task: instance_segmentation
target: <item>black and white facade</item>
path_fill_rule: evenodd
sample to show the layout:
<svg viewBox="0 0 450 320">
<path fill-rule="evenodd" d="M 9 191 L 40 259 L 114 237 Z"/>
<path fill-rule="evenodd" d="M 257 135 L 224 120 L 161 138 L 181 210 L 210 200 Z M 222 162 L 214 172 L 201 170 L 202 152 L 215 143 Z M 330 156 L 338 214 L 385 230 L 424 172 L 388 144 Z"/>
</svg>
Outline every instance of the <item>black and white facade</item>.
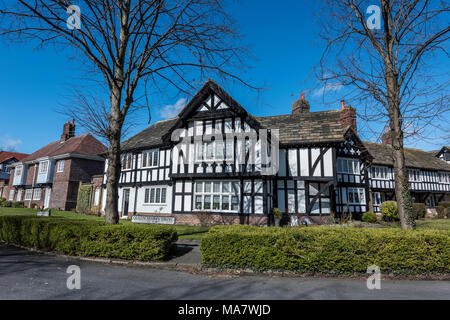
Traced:
<svg viewBox="0 0 450 320">
<path fill-rule="evenodd" d="M 176 118 L 160 121 L 122 143 L 122 166 L 119 195 L 119 211 L 123 217 L 135 215 L 172 215 L 178 223 L 195 223 L 195 214 L 201 211 L 220 218 L 228 217 L 230 223 L 247 223 L 262 224 L 267 223 L 272 209 L 276 207 L 286 214 L 316 217 L 327 217 L 344 212 L 350 212 L 357 215 L 370 210 L 371 191 L 390 187 L 389 183 L 381 186 L 377 183 L 393 176 L 391 168 L 381 174 L 372 166 L 374 157 L 357 135 L 355 109 L 343 105 L 341 110 L 310 112 L 308 102 L 302 98 L 294 103 L 292 114 L 269 117 L 256 117 L 249 114 L 213 81 L 208 81 Z M 450 194 L 449 184 L 436 178 L 437 171 L 433 171 L 433 188 L 445 194 Z M 443 164 L 441 173 L 450 174 L 450 165 L 434 157 Z"/>
</svg>

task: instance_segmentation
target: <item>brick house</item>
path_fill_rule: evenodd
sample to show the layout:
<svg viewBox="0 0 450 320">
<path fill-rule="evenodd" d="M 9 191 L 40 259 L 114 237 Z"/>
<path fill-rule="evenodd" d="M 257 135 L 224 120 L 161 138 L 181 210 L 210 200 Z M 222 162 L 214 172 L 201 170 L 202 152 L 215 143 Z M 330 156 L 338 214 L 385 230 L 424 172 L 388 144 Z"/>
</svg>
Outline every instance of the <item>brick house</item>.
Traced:
<svg viewBox="0 0 450 320">
<path fill-rule="evenodd" d="M 0 151 L 0 197 L 8 199 L 10 195 L 9 181 L 11 174 L 11 169 L 10 165 L 11 165 L 21 160 L 30 155 L 28 154 L 5 151 Z"/>
<path fill-rule="evenodd" d="M 90 182 L 93 176 L 102 173 L 104 168 L 104 158 L 99 155 L 107 151 L 106 147 L 89 133 L 76 136 L 74 120 L 65 124 L 60 140 L 51 143 L 40 149 L 18 162 L 11 165 L 11 174 L 10 185 L 13 201 L 23 201 L 27 207 L 57 208 L 64 210 L 70 210 L 75 208 L 77 199 L 79 184 Z"/>
</svg>

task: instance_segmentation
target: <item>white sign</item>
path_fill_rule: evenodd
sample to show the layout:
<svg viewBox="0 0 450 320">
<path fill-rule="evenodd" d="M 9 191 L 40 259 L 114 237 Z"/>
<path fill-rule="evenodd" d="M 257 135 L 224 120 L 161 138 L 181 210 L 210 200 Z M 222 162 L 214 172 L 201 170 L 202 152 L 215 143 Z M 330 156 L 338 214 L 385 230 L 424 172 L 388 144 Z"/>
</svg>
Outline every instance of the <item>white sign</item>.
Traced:
<svg viewBox="0 0 450 320">
<path fill-rule="evenodd" d="M 141 224 L 160 224 L 171 225 L 175 224 L 175 219 L 174 217 L 162 216 L 132 216 L 131 222 Z"/>
<path fill-rule="evenodd" d="M 37 216 L 41 216 L 48 217 L 50 216 L 50 212 L 48 211 L 45 211 L 41 212 L 37 212 Z"/>
</svg>

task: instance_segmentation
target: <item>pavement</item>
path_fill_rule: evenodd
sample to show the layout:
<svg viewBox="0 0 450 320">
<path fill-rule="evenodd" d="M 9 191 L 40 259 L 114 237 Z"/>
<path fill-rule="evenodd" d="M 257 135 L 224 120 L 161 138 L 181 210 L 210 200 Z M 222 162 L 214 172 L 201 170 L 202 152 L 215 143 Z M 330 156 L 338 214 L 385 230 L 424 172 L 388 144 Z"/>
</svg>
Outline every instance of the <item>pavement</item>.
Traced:
<svg viewBox="0 0 450 320">
<path fill-rule="evenodd" d="M 37 253 L 0 243 L 0 299 L 127 299 L 210 300 L 225 299 L 229 300 L 318 299 L 417 299 L 440 300 L 450 299 L 450 281 L 381 280 L 381 290 L 368 290 L 366 284 L 366 280 L 319 278 L 303 278 L 271 277 L 262 275 L 244 276 L 200 274 L 136 265 L 102 263 L 75 258 Z M 174 258 L 183 263 L 196 263 L 199 252 L 195 243 L 180 243 L 186 254 Z M 80 289 L 68 289 L 67 282 L 72 275 L 66 272 L 71 264 L 80 267 Z"/>
</svg>

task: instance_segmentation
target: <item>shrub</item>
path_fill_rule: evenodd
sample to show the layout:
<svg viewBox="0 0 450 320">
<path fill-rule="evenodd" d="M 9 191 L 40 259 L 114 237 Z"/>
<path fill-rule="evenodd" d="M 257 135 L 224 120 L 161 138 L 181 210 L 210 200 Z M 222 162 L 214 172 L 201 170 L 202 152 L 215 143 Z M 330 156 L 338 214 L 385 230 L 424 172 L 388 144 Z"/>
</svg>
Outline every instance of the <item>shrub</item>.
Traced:
<svg viewBox="0 0 450 320">
<path fill-rule="evenodd" d="M 150 225 L 107 225 L 103 222 L 95 221 L 69 219 L 57 217 L 7 216 L 0 216 L 0 240 L 10 243 L 58 252 L 65 254 L 77 256 L 91 256 L 131 260 L 152 261 L 165 259 L 169 256 L 177 238 L 176 229 L 170 226 Z"/>
<path fill-rule="evenodd" d="M 381 214 L 382 212 L 382 217 L 384 221 L 399 221 L 398 211 L 397 204 L 395 201 L 386 201 L 382 203 L 381 202 L 380 208 Z"/>
<path fill-rule="evenodd" d="M 24 202 L 22 201 L 16 201 L 18 202 L 13 202 L 12 205 L 13 208 L 25 208 Z"/>
<path fill-rule="evenodd" d="M 5 201 L 2 203 L 2 207 L 12 207 L 12 202 L 10 201 Z"/>
<path fill-rule="evenodd" d="M 6 198 L 2 197 L 0 197 L 0 206 L 2 206 L 2 205 L 6 200 Z"/>
<path fill-rule="evenodd" d="M 281 219 L 283 216 L 282 212 L 277 208 L 273 208 L 272 212 L 275 219 Z"/>
<path fill-rule="evenodd" d="M 439 272 L 450 273 L 450 231 L 424 230 L 404 230 L 396 228 L 374 228 L 366 229 L 326 227 L 286 228 L 267 228 L 239 225 L 213 227 L 201 240 L 202 261 L 205 265 L 236 268 L 249 268 L 259 270 L 284 270 L 300 272 L 341 273 L 365 273 L 369 265 L 376 265 L 380 267 L 382 272 L 407 273 L 411 274 L 418 273 Z"/>
<path fill-rule="evenodd" d="M 436 206 L 435 209 L 437 213 L 437 218 L 439 219 L 443 219 L 448 216 L 449 209 L 443 206 L 439 205 L 440 206 Z"/>
<path fill-rule="evenodd" d="M 425 216 L 427 212 L 427 208 L 425 204 L 423 203 L 413 203 L 413 215 L 416 220 L 425 218 Z"/>
<path fill-rule="evenodd" d="M 377 221 L 377 217 L 375 213 L 371 212 L 367 212 L 362 215 L 362 221 L 370 223 L 376 223 Z"/>
</svg>

